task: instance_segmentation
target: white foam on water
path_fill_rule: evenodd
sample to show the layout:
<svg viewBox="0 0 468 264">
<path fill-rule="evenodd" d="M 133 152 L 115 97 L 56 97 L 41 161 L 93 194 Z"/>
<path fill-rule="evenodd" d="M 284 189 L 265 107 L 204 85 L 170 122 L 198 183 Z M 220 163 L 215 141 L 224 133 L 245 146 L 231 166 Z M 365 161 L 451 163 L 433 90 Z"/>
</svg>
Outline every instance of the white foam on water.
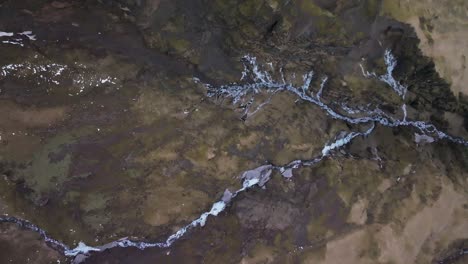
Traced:
<svg viewBox="0 0 468 264">
<path fill-rule="evenodd" d="M 404 116 L 403 120 L 397 120 L 379 109 L 370 110 L 365 107 L 361 107 L 357 110 L 351 109 L 341 102 L 341 109 L 350 114 L 364 113 L 368 116 L 352 117 L 341 114 L 322 101 L 321 96 L 327 77 L 323 78 L 316 97 L 312 96 L 309 87 L 313 77 L 312 71 L 303 76 L 304 84 L 297 88 L 291 83 L 287 83 L 280 67 L 281 82 L 276 82 L 267 71 L 262 71 L 253 56 L 248 55 L 243 58 L 251 65 L 245 65 L 244 71 L 241 78 L 246 79 L 250 77 L 255 83 L 225 85 L 215 88 L 205 83 L 208 90 L 208 97 L 226 97 L 232 99 L 234 104 L 245 102 L 247 96 L 251 102 L 254 96 L 262 91 L 274 94 L 282 91 L 291 93 L 300 99 L 318 106 L 334 119 L 338 119 L 351 124 L 369 124 L 369 128 L 363 132 L 344 132 L 337 136 L 335 140 L 327 144 L 322 148 L 321 155 L 309 160 L 294 160 L 283 166 L 263 165 L 256 168 L 242 173 L 242 187 L 233 193 L 226 190 L 220 200 L 214 203 L 209 211 L 203 213 L 196 219 L 168 237 L 164 242 L 151 243 L 140 241 L 135 241 L 125 238 L 100 246 L 92 247 L 80 242 L 77 247 L 71 249 L 64 244 L 47 236 L 45 231 L 26 221 L 17 219 L 13 217 L 0 217 L 0 222 L 13 222 L 39 233 L 45 240 L 63 251 L 66 256 L 88 255 L 94 252 L 116 247 L 135 247 L 141 249 L 153 247 L 168 248 L 193 228 L 206 225 L 207 220 L 210 216 L 214 217 L 219 215 L 237 195 L 255 186 L 263 187 L 270 179 L 273 170 L 279 171 L 283 177 L 290 179 L 293 175 L 293 170 L 306 166 L 313 166 L 332 154 L 332 152 L 347 145 L 355 138 L 359 136 L 365 137 L 371 134 L 377 123 L 387 127 L 409 126 L 419 129 L 421 134 L 415 133 L 416 142 L 434 142 L 438 139 L 445 139 L 468 146 L 467 141 L 453 137 L 437 129 L 434 125 L 421 121 L 407 121 L 406 105 L 402 105 Z M 377 77 L 392 86 L 396 92 L 403 97 L 406 91 L 393 79 L 392 74 L 396 61 L 391 53 L 386 51 L 385 60 L 388 68 L 385 77 Z M 4 73 L 16 69 L 21 66 L 12 64 L 2 67 L 0 73 Z M 366 72 L 360 65 L 365 77 L 376 77 L 374 73 Z M 101 79 L 101 81 L 107 82 L 113 80 Z M 194 78 L 194 82 L 200 82 L 198 78 Z"/>
<path fill-rule="evenodd" d="M 10 37 L 14 35 L 14 33 L 10 32 L 4 32 L 0 31 L 0 37 Z"/>
<path fill-rule="evenodd" d="M 304 93 L 308 91 L 310 87 L 310 85 L 313 79 L 314 73 L 315 72 L 311 71 L 303 75 L 303 82 L 302 89 Z"/>
<path fill-rule="evenodd" d="M 30 41 L 34 41 L 37 40 L 35 35 L 31 32 L 33 31 L 26 31 L 18 33 L 10 32 L 4 32 L 0 31 L 0 37 L 6 38 L 10 38 L 10 39 L 6 40 L 2 40 L 2 43 L 6 44 L 17 45 L 23 47 L 24 47 L 24 43 L 22 43 L 23 39 L 22 40 L 21 36 L 27 37 Z M 15 38 L 11 38 L 12 37 L 16 37 Z"/>
<path fill-rule="evenodd" d="M 402 106 L 402 110 L 404 115 L 403 120 L 404 121 L 406 122 L 407 116 L 407 111 L 406 104 L 403 104 Z"/>
<path fill-rule="evenodd" d="M 316 97 L 318 101 L 319 100 L 320 101 L 321 100 L 321 96 L 325 85 L 328 80 L 328 78 L 326 75 L 322 80 L 320 86 L 320 88 L 318 92 Z"/>
<path fill-rule="evenodd" d="M 313 104 L 319 107 L 327 113 L 332 118 L 344 121 L 350 124 L 362 124 L 374 122 L 384 126 L 393 127 L 407 126 L 416 128 L 423 134 L 427 134 L 439 140 L 444 139 L 460 144 L 468 146 L 468 141 L 451 136 L 439 130 L 433 125 L 424 121 L 411 121 L 407 120 L 406 111 L 406 105 L 401 106 L 404 112 L 404 117 L 402 120 L 396 119 L 378 108 L 374 109 L 369 109 L 361 106 L 359 111 L 352 109 L 341 104 L 341 109 L 350 114 L 361 113 L 361 117 L 353 117 L 341 114 L 333 109 L 331 106 L 323 102 L 321 97 L 327 77 L 323 77 L 319 90 L 316 97 L 313 97 L 308 86 L 313 75 L 309 73 L 303 76 L 304 84 L 297 88 L 291 83 L 287 82 L 281 68 L 280 71 L 281 81 L 275 81 L 271 74 L 267 70 L 263 71 L 257 63 L 257 59 L 250 55 L 244 56 L 245 79 L 251 78 L 254 82 L 248 82 L 241 84 L 236 83 L 214 87 L 205 83 L 208 92 L 207 97 L 225 98 L 230 99 L 234 105 L 244 101 L 246 97 L 253 98 L 258 94 L 262 92 L 273 94 L 280 92 L 290 92 L 302 100 Z M 376 78 L 388 84 L 399 95 L 404 99 L 406 92 L 406 86 L 402 85 L 394 79 L 393 72 L 397 64 L 397 62 L 390 50 L 386 50 L 384 56 L 384 60 L 387 67 L 386 74 L 379 76 L 372 72 L 365 71 L 362 65 L 360 65 L 363 75 L 369 78 Z"/>
<path fill-rule="evenodd" d="M 351 108 L 344 103 L 341 103 L 340 106 L 347 114 L 353 115 L 358 114 L 362 112 L 360 109 L 355 109 Z"/>
<path fill-rule="evenodd" d="M 407 91 L 407 87 L 401 84 L 393 77 L 393 72 L 397 64 L 397 60 L 388 48 L 384 53 L 384 60 L 386 67 L 386 74 L 379 76 L 374 72 L 365 71 L 363 66 L 360 63 L 361 70 L 364 77 L 369 78 L 376 78 L 384 82 L 390 86 L 398 95 L 404 99 Z"/>
<path fill-rule="evenodd" d="M 32 31 L 25 31 L 17 34 L 22 35 L 28 37 L 30 41 L 31 40 L 33 41 L 37 40 L 36 37 L 37 36 L 33 34 Z"/>
<path fill-rule="evenodd" d="M 77 247 L 73 249 L 65 250 L 64 254 L 67 256 L 75 256 L 79 254 L 87 254 L 91 252 L 101 251 L 100 250 L 100 249 L 93 247 L 87 246 L 85 243 L 81 242 L 80 241 Z"/>
<path fill-rule="evenodd" d="M 50 237 L 46 232 L 46 231 L 26 220 L 13 217 L 6 215 L 4 216 L 0 216 L 0 223 L 4 222 L 17 224 L 17 225 L 21 227 L 35 232 L 39 234 L 44 240 L 45 241 L 54 247 L 64 252 L 65 251 L 69 249 L 65 244 L 61 242 Z"/>
<path fill-rule="evenodd" d="M 17 45 L 23 47 L 24 47 L 24 44 L 20 43 L 22 42 L 12 41 L 2 41 L 2 43 L 6 44 Z"/>
<path fill-rule="evenodd" d="M 348 134 L 343 138 L 337 140 L 328 145 L 325 145 L 323 149 L 322 150 L 322 156 L 326 156 L 330 154 L 331 151 L 346 145 L 355 137 L 359 135 L 359 133 L 353 132 L 352 132 Z"/>
</svg>

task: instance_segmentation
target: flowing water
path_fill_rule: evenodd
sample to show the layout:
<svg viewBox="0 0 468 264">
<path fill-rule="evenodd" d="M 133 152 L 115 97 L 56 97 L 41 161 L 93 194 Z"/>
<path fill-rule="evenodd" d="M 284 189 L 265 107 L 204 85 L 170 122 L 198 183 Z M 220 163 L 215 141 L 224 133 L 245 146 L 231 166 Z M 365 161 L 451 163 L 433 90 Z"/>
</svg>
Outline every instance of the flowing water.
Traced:
<svg viewBox="0 0 468 264">
<path fill-rule="evenodd" d="M 162 248 L 169 248 L 179 239 L 195 228 L 205 226 L 208 217 L 215 217 L 225 210 L 225 208 L 235 201 L 237 195 L 254 187 L 264 187 L 270 179 L 273 172 L 277 171 L 286 179 L 292 179 L 294 169 L 316 165 L 335 151 L 347 145 L 356 137 L 367 137 L 372 133 L 376 125 L 392 127 L 411 127 L 417 130 L 420 134 L 416 134 L 416 142 L 421 140 L 417 138 L 425 137 L 428 142 L 448 140 L 458 144 L 468 146 L 468 141 L 451 136 L 441 131 L 431 124 L 423 121 L 407 120 L 406 105 L 402 104 L 403 119 L 396 119 L 378 108 L 374 109 L 368 109 L 364 107 L 353 109 L 339 103 L 340 109 L 335 109 L 321 98 L 323 91 L 326 87 L 328 76 L 323 76 L 316 93 L 310 83 L 314 77 L 313 70 L 303 75 L 303 86 L 296 87 L 286 81 L 280 68 L 280 81 L 276 81 L 273 76 L 258 63 L 255 57 L 247 54 L 244 58 L 244 70 L 240 82 L 217 87 L 209 84 L 203 84 L 208 91 L 207 96 L 231 101 L 235 105 L 243 105 L 247 118 L 261 110 L 270 100 L 255 104 L 255 98 L 258 94 L 265 93 L 273 95 L 283 92 L 291 93 L 299 99 L 319 107 L 332 118 L 344 121 L 351 124 L 362 124 L 368 127 L 362 131 L 355 131 L 347 133 L 342 133 L 322 147 L 320 155 L 308 160 L 294 160 L 284 165 L 270 164 L 261 166 L 241 173 L 243 179 L 241 188 L 233 192 L 226 189 L 222 198 L 213 204 L 210 210 L 201 214 L 200 217 L 183 227 L 162 242 L 153 242 L 134 241 L 127 238 L 119 239 L 101 246 L 87 246 L 85 242 L 80 242 L 77 247 L 71 248 L 63 243 L 54 239 L 47 235 L 46 231 L 26 220 L 5 216 L 0 217 L 0 222 L 14 223 L 22 227 L 38 233 L 51 246 L 69 257 L 79 257 L 77 262 L 83 261 L 85 257 L 93 253 L 116 247 L 134 247 L 142 250 L 153 247 Z M 407 88 L 394 79 L 393 71 L 397 63 L 390 50 L 386 50 L 385 54 L 386 74 L 381 76 L 365 71 L 361 65 L 363 75 L 367 78 L 375 78 L 385 83 L 404 99 Z M 16 70 L 19 66 L 3 66 L 3 74 L 9 74 L 8 70 Z M 200 82 L 199 78 L 194 78 L 195 84 Z M 48 67 L 44 67 L 43 71 L 48 72 Z M 273 70 L 273 66 L 268 66 Z"/>
<path fill-rule="evenodd" d="M 405 14 L 404 19 L 416 28 L 392 19 L 401 1 L 297 1 L 111 0 L 88 1 L 8 0 L 0 4 L 0 208 L 0 261 L 45 263 L 67 261 L 75 263 L 343 263 L 422 263 L 431 262 L 449 263 L 466 258 L 466 180 L 468 149 L 468 102 L 463 94 L 454 94 L 462 79 L 452 79 L 453 85 L 439 76 L 458 76 L 461 72 L 445 72 L 439 57 L 431 59 L 421 55 L 419 41 L 436 40 L 433 50 L 443 54 L 437 27 L 448 15 Z M 460 9 L 450 9 L 456 19 L 446 29 L 463 33 Z M 451 53 L 453 66 L 465 63 Z"/>
</svg>

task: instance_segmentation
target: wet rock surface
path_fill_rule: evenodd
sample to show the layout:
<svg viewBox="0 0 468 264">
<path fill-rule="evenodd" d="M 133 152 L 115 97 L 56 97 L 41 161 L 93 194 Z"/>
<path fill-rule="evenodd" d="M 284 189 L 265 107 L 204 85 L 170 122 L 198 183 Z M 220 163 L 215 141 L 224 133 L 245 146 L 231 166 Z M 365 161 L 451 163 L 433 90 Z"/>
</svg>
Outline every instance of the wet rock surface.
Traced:
<svg viewBox="0 0 468 264">
<path fill-rule="evenodd" d="M 430 58 L 418 28 L 405 24 L 386 1 L 267 0 L 217 1 L 118 0 L 50 1 L 17 0 L 0 3 L 0 248 L 0 262 L 29 263 L 73 262 L 78 263 L 432 263 L 462 263 L 466 256 L 459 253 L 468 237 L 467 182 L 468 139 L 466 98 L 454 93 L 460 86 L 441 72 L 441 61 Z M 459 32 L 467 20 L 452 21 Z M 428 31 L 432 24 L 422 19 Z"/>
</svg>

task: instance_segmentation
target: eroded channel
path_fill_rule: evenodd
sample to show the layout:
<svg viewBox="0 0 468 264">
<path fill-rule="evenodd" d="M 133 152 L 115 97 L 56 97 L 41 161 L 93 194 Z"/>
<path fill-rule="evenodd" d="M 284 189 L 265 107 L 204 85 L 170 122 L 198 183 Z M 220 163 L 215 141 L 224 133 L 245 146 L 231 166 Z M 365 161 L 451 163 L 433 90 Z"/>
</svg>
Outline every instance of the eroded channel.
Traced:
<svg viewBox="0 0 468 264">
<path fill-rule="evenodd" d="M 285 164 L 267 164 L 239 173 L 242 180 L 240 189 L 234 190 L 225 190 L 223 196 L 211 206 L 210 210 L 203 213 L 197 218 L 177 231 L 161 242 L 134 241 L 128 238 L 122 238 L 100 246 L 88 246 L 86 242 L 80 242 L 78 246 L 73 248 L 49 236 L 46 231 L 26 220 L 8 216 L 0 216 L 0 222 L 14 223 L 22 227 L 36 232 L 52 247 L 69 257 L 73 257 L 75 263 L 79 263 L 95 252 L 118 247 L 133 247 L 143 250 L 147 248 L 169 248 L 178 240 L 195 228 L 204 226 L 208 218 L 217 216 L 233 203 L 239 194 L 251 188 L 258 187 L 264 188 L 275 172 L 289 180 L 293 177 L 295 169 L 303 167 L 313 166 L 330 156 L 337 150 L 347 145 L 354 139 L 358 137 L 365 138 L 371 134 L 376 126 L 393 127 L 407 127 L 415 130 L 415 139 L 416 143 L 423 141 L 430 143 L 442 140 L 447 140 L 457 144 L 468 146 L 468 141 L 450 135 L 440 130 L 432 124 L 424 121 L 411 120 L 407 117 L 406 106 L 403 102 L 401 106 L 402 115 L 391 115 L 378 108 L 371 109 L 365 105 L 354 109 L 341 102 L 327 102 L 322 95 L 327 86 L 328 76 L 320 76 L 320 86 L 315 89 L 310 85 L 315 77 L 313 70 L 303 75 L 303 82 L 301 86 L 294 85 L 286 80 L 282 68 L 275 69 L 272 64 L 260 65 L 254 56 L 248 55 L 243 58 L 244 68 L 240 82 L 219 86 L 202 83 L 199 78 L 194 78 L 194 82 L 205 87 L 207 91 L 207 96 L 216 101 L 227 101 L 237 107 L 243 109 L 243 121 L 262 110 L 266 105 L 271 103 L 271 98 L 280 93 L 290 93 L 299 100 L 319 107 L 331 118 L 343 121 L 360 128 L 350 132 L 341 132 L 323 146 L 321 152 L 314 157 L 305 160 L 301 159 L 293 160 Z M 396 80 L 393 75 L 397 62 L 391 51 L 387 49 L 384 59 L 386 67 L 386 74 L 380 76 L 372 72 L 368 72 L 361 64 L 362 74 L 367 78 L 373 78 L 383 82 L 399 96 L 404 100 L 407 88 Z M 263 95 L 264 100 L 258 100 L 259 95 Z M 18 67 L 8 66 L 9 71 Z M 275 73 L 279 77 L 274 77 Z"/>
</svg>

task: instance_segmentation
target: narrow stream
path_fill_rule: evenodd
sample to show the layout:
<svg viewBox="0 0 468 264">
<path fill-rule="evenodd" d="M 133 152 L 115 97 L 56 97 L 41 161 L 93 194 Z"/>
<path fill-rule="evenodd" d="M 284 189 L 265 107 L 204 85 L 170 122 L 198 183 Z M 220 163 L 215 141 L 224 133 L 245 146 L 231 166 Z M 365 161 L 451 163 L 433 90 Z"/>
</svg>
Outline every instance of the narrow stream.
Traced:
<svg viewBox="0 0 468 264">
<path fill-rule="evenodd" d="M 397 119 L 379 109 L 368 109 L 367 107 L 351 108 L 343 103 L 339 105 L 340 111 L 334 109 L 322 99 L 322 94 L 327 84 L 328 79 L 325 75 L 321 80 L 319 89 L 315 95 L 310 86 L 314 76 L 313 70 L 303 75 L 303 85 L 299 87 L 287 82 L 280 68 L 280 81 L 276 81 L 268 71 L 263 71 L 261 66 L 257 64 L 256 58 L 251 56 L 244 56 L 244 69 L 241 80 L 243 84 L 232 84 L 216 87 L 206 84 L 207 96 L 229 100 L 236 105 L 242 105 L 245 109 L 245 118 L 250 117 L 262 109 L 276 93 L 287 92 L 296 96 L 298 100 L 310 103 L 319 107 L 327 113 L 331 118 L 341 120 L 350 124 L 361 124 L 367 127 L 364 131 L 344 132 L 323 146 L 321 153 L 312 159 L 304 160 L 295 160 L 283 165 L 266 164 L 242 173 L 242 187 L 234 192 L 226 190 L 221 198 L 213 204 L 210 210 L 201 214 L 201 216 L 168 237 L 165 241 L 152 243 L 140 241 L 133 241 L 127 238 L 123 238 L 101 246 L 91 247 L 81 241 L 77 247 L 72 248 L 48 236 L 46 231 L 28 221 L 8 216 L 0 216 L 0 222 L 14 223 L 22 227 L 38 233 L 52 247 L 70 257 L 75 257 L 75 263 L 81 262 L 92 253 L 116 247 L 135 247 L 143 250 L 150 247 L 167 248 L 194 228 L 205 225 L 208 217 L 218 215 L 241 193 L 255 186 L 263 187 L 270 179 L 274 171 L 279 172 L 284 178 L 292 178 L 293 170 L 301 167 L 312 166 L 320 162 L 334 151 L 347 145 L 357 137 L 366 137 L 372 133 L 376 125 L 380 125 L 388 127 L 398 127 L 402 126 L 415 128 L 420 132 L 416 136 L 422 137 L 428 142 L 433 142 L 444 139 L 468 147 L 468 141 L 463 139 L 451 136 L 441 131 L 431 124 L 423 121 L 415 121 L 407 120 L 406 105 L 402 104 L 403 119 Z M 364 77 L 376 79 L 386 83 L 404 100 L 408 88 L 395 80 L 393 76 L 393 71 L 397 63 L 391 52 L 387 50 L 384 57 L 387 68 L 386 74 L 381 76 L 367 71 L 361 66 Z M 255 105 L 255 96 L 261 93 L 271 94 L 267 100 Z M 273 70 L 272 64 L 267 65 Z M 197 83 L 200 79 L 194 78 Z M 248 78 L 252 82 L 247 82 Z"/>
</svg>

